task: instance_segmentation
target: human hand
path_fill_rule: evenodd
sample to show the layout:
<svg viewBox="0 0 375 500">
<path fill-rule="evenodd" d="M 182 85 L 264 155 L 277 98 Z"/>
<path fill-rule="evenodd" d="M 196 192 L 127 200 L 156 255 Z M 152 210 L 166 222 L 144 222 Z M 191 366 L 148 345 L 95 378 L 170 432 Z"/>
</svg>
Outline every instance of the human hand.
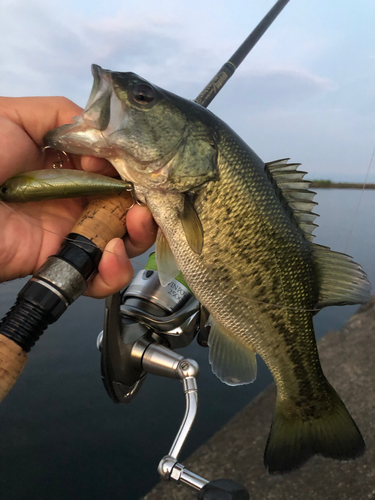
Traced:
<svg viewBox="0 0 375 500">
<path fill-rule="evenodd" d="M 62 200 L 52 200 L 22 204 L 8 204 L 0 203 L 0 282 L 10 280 L 32 274 L 44 263 L 48 256 L 57 253 L 64 237 L 68 234 L 87 204 L 87 198 L 73 198 Z M 81 114 L 82 109 L 66 98 L 58 97 L 43 97 L 9 98 L 1 97 L 0 102 L 0 185 L 8 178 L 22 172 L 52 167 L 57 158 L 57 152 L 49 149 L 42 153 L 43 137 L 49 130 L 70 122 L 73 116 Z M 90 282 L 85 294 L 97 298 L 107 296 L 123 288 L 132 278 L 133 270 L 129 259 L 146 251 L 154 242 L 156 235 L 156 226 L 147 207 L 135 206 L 128 212 L 126 220 L 127 232 L 123 242 L 119 237 L 111 240 L 106 247 L 99 265 L 98 272 Z M 72 154 L 70 163 L 64 163 L 64 168 L 76 168 L 108 175 L 116 175 L 115 171 L 107 161 L 92 157 L 79 157 Z"/>
</svg>

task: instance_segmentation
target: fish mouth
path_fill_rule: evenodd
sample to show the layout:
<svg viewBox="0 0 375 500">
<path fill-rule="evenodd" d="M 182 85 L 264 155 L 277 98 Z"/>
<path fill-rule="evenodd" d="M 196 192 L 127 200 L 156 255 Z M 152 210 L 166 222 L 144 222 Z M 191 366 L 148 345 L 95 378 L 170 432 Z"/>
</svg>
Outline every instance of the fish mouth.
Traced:
<svg viewBox="0 0 375 500">
<path fill-rule="evenodd" d="M 44 145 L 52 148 L 74 154 L 107 157 L 113 155 L 114 146 L 108 137 L 125 125 L 127 112 L 126 105 L 119 100 L 115 93 L 111 73 L 111 71 L 103 69 L 94 63 L 91 68 L 94 79 L 93 86 L 86 106 L 81 116 L 73 118 L 73 123 L 59 127 L 47 133 L 44 137 Z"/>
<path fill-rule="evenodd" d="M 73 154 L 94 156 L 107 159 L 117 171 L 122 178 L 134 183 L 140 183 L 148 175 L 149 182 L 159 185 L 167 180 L 168 174 L 167 165 L 176 154 L 184 140 L 186 132 L 186 122 L 180 128 L 173 141 L 165 148 L 158 148 L 158 135 L 153 143 L 142 144 L 142 132 L 138 128 L 139 111 L 133 102 L 131 91 L 134 85 L 148 83 L 133 73 L 119 73 L 104 69 L 94 63 L 91 68 L 94 79 L 93 86 L 86 106 L 81 115 L 73 119 L 73 123 L 61 126 L 47 133 L 44 138 L 44 144 L 54 149 Z M 153 138 L 153 132 L 146 126 L 147 133 Z"/>
</svg>

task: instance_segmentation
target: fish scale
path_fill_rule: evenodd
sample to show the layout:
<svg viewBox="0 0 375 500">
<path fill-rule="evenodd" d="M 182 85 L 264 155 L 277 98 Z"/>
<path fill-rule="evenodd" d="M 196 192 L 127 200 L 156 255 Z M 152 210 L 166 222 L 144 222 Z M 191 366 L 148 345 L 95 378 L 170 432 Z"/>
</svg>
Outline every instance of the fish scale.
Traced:
<svg viewBox="0 0 375 500">
<path fill-rule="evenodd" d="M 286 309 L 270 315 L 270 307 L 266 301 L 302 309 L 312 309 L 318 298 L 317 285 L 309 278 L 313 273 L 313 263 L 307 243 L 288 219 L 269 183 L 264 172 L 264 163 L 239 139 L 235 139 L 233 134 L 219 138 L 223 145 L 218 162 L 220 170 L 220 182 L 211 182 L 200 190 L 195 205 L 204 233 L 204 248 L 200 256 L 192 252 L 184 237 L 182 228 L 177 236 L 178 215 L 174 220 L 164 216 L 165 212 L 171 213 L 172 209 L 153 201 L 154 194 L 148 194 L 147 201 L 159 225 L 169 241 L 179 267 L 196 296 L 219 322 L 245 343 L 250 343 L 264 359 L 276 380 L 283 381 L 279 395 L 294 393 L 301 384 L 305 386 L 312 383 L 295 378 L 290 372 L 291 359 L 288 355 L 288 343 L 284 341 L 284 352 L 280 347 L 280 334 L 296 343 L 301 330 L 314 340 L 312 314 L 304 311 L 292 312 Z M 285 243 L 285 249 L 280 245 L 269 254 L 266 250 L 270 243 L 269 232 L 278 234 Z M 311 354 L 300 359 L 303 364 L 313 363 L 317 355 L 313 340 L 308 342 Z M 307 366 L 304 373 L 311 378 L 323 375 Z M 289 259 L 294 246 L 301 249 L 294 259 Z M 227 234 L 234 231 L 238 234 L 236 239 L 228 239 Z M 232 207 L 231 215 L 227 215 L 228 207 Z M 301 250 L 305 254 L 305 258 L 300 257 Z M 287 361 L 283 370 L 283 357 Z M 249 163 L 250 154 L 255 159 Z M 275 338 L 279 348 L 274 348 Z M 306 338 L 302 343 L 306 348 Z"/>
<path fill-rule="evenodd" d="M 255 352 L 263 358 L 275 379 L 277 390 L 276 406 L 264 460 L 269 473 L 283 473 L 298 468 L 315 453 L 345 461 L 362 455 L 365 448 L 363 438 L 340 398 L 325 378 L 320 365 L 313 327 L 313 314 L 324 306 L 363 303 L 369 299 L 370 285 L 363 270 L 347 256 L 312 243 L 315 215 L 311 211 L 315 206 L 308 182 L 303 180 L 304 172 L 297 170 L 298 166 L 283 159 L 266 164 L 220 119 L 202 107 L 162 89 L 131 73 L 115 73 L 93 65 L 94 85 L 89 104 L 80 120 L 49 133 L 46 141 L 52 147 L 79 154 L 93 154 L 108 158 L 124 180 L 133 182 L 136 196 L 149 207 L 159 227 L 156 245 L 156 259 L 162 284 L 171 279 L 181 270 L 190 288 L 210 313 L 209 358 L 214 373 L 226 384 L 235 385 L 253 382 L 256 376 Z M 108 128 L 95 133 L 103 124 L 97 116 L 109 116 Z M 110 117 L 101 97 L 103 91 L 109 96 Z"/>
</svg>

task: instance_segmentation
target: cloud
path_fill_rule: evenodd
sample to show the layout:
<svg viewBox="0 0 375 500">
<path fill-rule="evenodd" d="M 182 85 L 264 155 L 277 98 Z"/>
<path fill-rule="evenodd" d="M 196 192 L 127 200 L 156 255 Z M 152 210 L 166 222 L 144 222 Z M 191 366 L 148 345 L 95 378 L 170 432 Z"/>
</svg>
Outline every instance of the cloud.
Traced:
<svg viewBox="0 0 375 500">
<path fill-rule="evenodd" d="M 206 48 L 202 51 L 196 36 L 191 43 L 187 32 L 180 29 L 179 23 L 174 19 L 162 18 L 162 16 L 141 16 L 135 19 L 121 11 L 98 20 L 93 20 L 77 15 L 69 21 L 56 14 L 53 3 L 34 1 L 19 1 L 8 12 L 7 29 L 2 33 L 4 42 L 0 48 L 0 54 L 3 64 L 0 92 L 5 95 L 65 94 L 82 104 L 82 99 L 87 99 L 88 86 L 92 84 L 89 72 L 90 65 L 94 62 L 108 68 L 121 71 L 134 71 L 162 86 L 168 87 L 175 82 L 199 79 L 200 74 L 205 76 L 214 59 Z"/>
<path fill-rule="evenodd" d="M 242 73 L 241 75 L 237 74 L 233 81 L 233 93 L 237 96 L 237 100 L 241 105 L 244 99 L 252 109 L 262 107 L 269 108 L 274 107 L 299 106 L 302 101 L 308 101 L 332 91 L 336 90 L 334 83 L 330 80 L 308 72 L 298 68 L 291 68 L 289 69 L 272 67 L 265 70 Z"/>
<path fill-rule="evenodd" d="M 125 4 L 122 0 L 112 0 L 110 8 L 103 1 L 49 0 L 5 0 L 6 6 L 2 19 L 0 53 L 2 64 L 0 95 L 64 95 L 85 106 L 92 84 L 89 65 L 96 63 L 113 70 L 135 72 L 154 83 L 187 98 L 195 98 L 211 78 L 247 35 L 246 31 L 256 24 L 273 2 L 264 0 L 252 6 L 241 0 L 234 9 L 230 2 L 218 0 L 204 0 L 204 10 L 201 0 L 159 0 L 156 8 L 153 0 Z M 357 153 L 357 161 L 363 161 L 362 155 L 368 157 L 374 139 L 372 102 L 374 95 L 369 58 L 374 53 L 360 25 L 350 23 L 350 31 L 342 32 L 322 0 L 309 5 L 290 4 L 254 51 L 209 107 L 227 122 L 265 159 L 292 155 L 295 159 L 323 165 L 325 169 L 341 156 L 339 172 L 351 171 Z M 357 39 L 362 41 L 357 52 L 355 45 Z M 365 21 L 370 25 L 371 15 Z"/>
</svg>

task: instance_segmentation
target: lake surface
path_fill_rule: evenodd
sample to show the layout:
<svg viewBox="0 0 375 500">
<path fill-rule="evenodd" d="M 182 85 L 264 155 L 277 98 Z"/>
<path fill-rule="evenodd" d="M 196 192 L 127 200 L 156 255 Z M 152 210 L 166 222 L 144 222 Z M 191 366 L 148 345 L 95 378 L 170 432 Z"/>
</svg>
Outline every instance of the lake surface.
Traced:
<svg viewBox="0 0 375 500">
<path fill-rule="evenodd" d="M 149 376 L 135 400 L 129 405 L 115 405 L 107 395 L 102 385 L 100 373 L 100 355 L 96 348 L 96 336 L 102 328 L 104 302 L 82 297 L 68 309 L 56 324 L 50 327 L 30 353 L 27 365 L 19 380 L 0 407 L 0 498 L 4 500 L 69 500 L 76 499 L 105 500 L 136 500 L 149 491 L 158 480 L 156 469 L 159 461 L 169 450 L 181 421 L 184 410 L 184 396 L 179 382 Z M 347 246 L 349 232 L 361 193 L 355 190 L 328 190 L 318 190 L 316 211 L 320 214 L 315 241 L 351 255 L 363 266 L 371 282 L 375 285 L 375 191 L 364 191 L 355 225 Z M 257 381 L 249 386 L 236 388 L 225 386 L 212 374 L 207 359 L 208 351 L 195 343 L 182 351 L 184 355 L 197 359 L 201 369 L 199 381 L 199 410 L 197 419 L 182 455 L 182 460 L 213 434 L 271 382 L 271 376 L 260 360 Z M 358 307 L 331 307 L 319 313 L 314 320 L 318 338 L 330 330 L 340 328 Z M 22 279 L 0 286 L 0 317 L 4 315 L 14 302 L 16 295 L 23 285 Z"/>
</svg>

